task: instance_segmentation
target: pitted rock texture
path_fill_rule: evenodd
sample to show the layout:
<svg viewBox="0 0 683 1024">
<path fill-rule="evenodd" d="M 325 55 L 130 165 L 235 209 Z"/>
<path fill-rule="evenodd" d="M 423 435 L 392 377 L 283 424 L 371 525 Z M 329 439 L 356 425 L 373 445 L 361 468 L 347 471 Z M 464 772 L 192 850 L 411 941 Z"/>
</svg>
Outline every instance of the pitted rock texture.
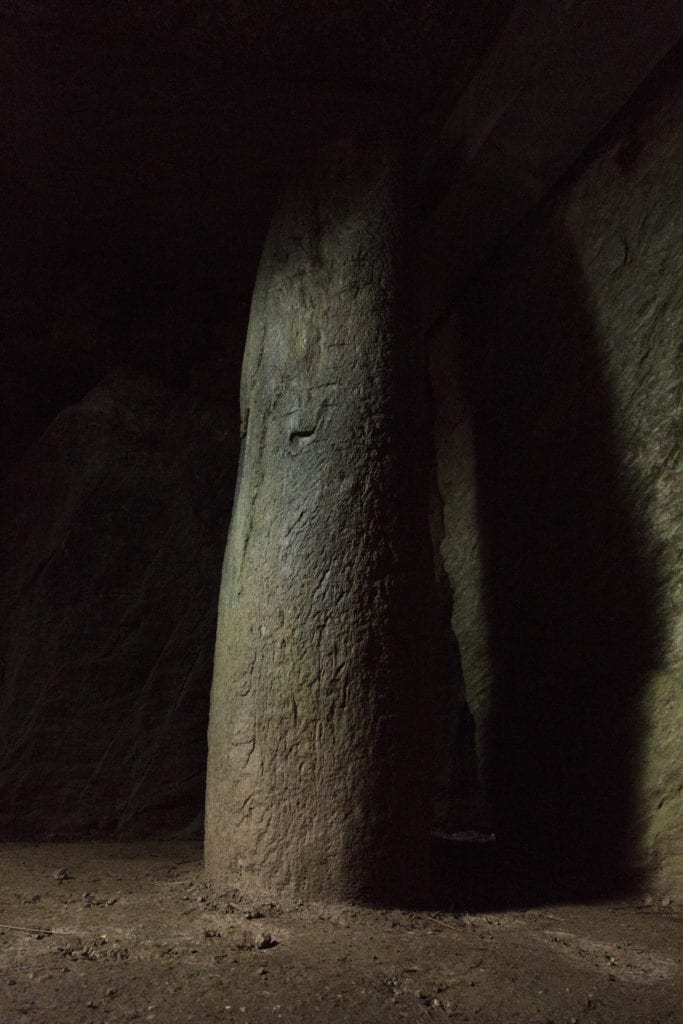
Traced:
<svg viewBox="0 0 683 1024">
<path fill-rule="evenodd" d="M 541 852 L 558 873 L 603 886 L 633 867 L 663 889 L 680 892 L 683 885 L 680 742 L 683 725 L 683 585 L 680 460 L 683 311 L 682 99 L 679 79 L 670 77 L 630 106 L 586 168 L 477 277 L 433 342 L 433 379 L 439 410 L 437 429 L 440 486 L 445 506 L 445 539 L 441 547 L 454 591 L 453 626 L 460 642 L 467 695 L 477 722 L 481 766 L 501 834 Z"/>
<path fill-rule="evenodd" d="M 428 520 L 429 433 L 426 406 L 426 370 L 411 329 L 405 277 L 405 210 L 407 153 L 400 141 L 374 136 L 347 138 L 328 148 L 285 198 L 271 226 L 254 295 L 242 379 L 243 450 L 222 582 L 211 706 L 207 792 L 206 862 L 210 878 L 223 884 L 232 881 L 244 889 L 317 899 L 416 900 L 426 887 L 434 779 L 437 607 Z"/>
<path fill-rule="evenodd" d="M 159 834 L 200 826 L 203 803 L 208 702 L 220 567 L 232 500 L 237 452 L 237 424 L 233 408 L 188 393 L 180 394 L 148 378 L 121 373 L 112 375 L 77 404 L 64 409 L 6 478 L 0 533 L 3 573 L 0 612 L 3 678 L 0 694 L 0 826 L 4 834 L 76 834 L 94 831 Z"/>
</svg>

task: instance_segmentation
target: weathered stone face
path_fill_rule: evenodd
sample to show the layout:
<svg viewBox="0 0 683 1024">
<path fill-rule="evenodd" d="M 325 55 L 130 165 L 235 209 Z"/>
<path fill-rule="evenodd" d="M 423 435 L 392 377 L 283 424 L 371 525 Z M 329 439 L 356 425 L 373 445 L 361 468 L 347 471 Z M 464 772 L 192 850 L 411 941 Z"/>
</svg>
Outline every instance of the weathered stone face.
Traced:
<svg viewBox="0 0 683 1024">
<path fill-rule="evenodd" d="M 404 289 L 403 154 L 394 141 L 351 138 L 327 150 L 286 198 L 270 229 L 255 290 L 242 379 L 243 445 L 240 474 L 223 573 L 210 719 L 206 854 L 210 878 L 237 882 L 243 889 L 317 898 L 415 900 L 425 886 L 432 807 L 435 698 L 435 593 L 427 514 L 428 433 L 419 348 L 411 331 Z"/>
<path fill-rule="evenodd" d="M 203 805 L 208 697 L 221 554 L 228 523 L 237 454 L 237 423 L 226 406 L 180 393 L 147 378 L 120 373 L 109 378 L 81 402 L 64 410 L 24 455 L 6 481 L 0 532 L 3 571 L 0 610 L 3 682 L 0 698 L 0 825 L 4 834 L 74 834 L 98 830 L 157 834 L 199 825 Z"/>
<path fill-rule="evenodd" d="M 444 557 L 454 592 L 453 624 L 460 643 L 468 699 L 477 719 L 482 773 L 497 809 L 499 831 L 544 853 L 546 868 L 609 885 L 625 867 L 643 870 L 669 891 L 681 889 L 680 733 L 683 726 L 681 604 L 681 414 L 683 283 L 680 247 L 683 228 L 680 181 L 682 108 L 678 86 L 665 83 L 655 97 L 615 128 L 613 138 L 562 196 L 475 278 L 452 321 L 433 341 L 433 378 L 439 412 L 437 431 L 440 484 L 445 506 Z"/>
</svg>

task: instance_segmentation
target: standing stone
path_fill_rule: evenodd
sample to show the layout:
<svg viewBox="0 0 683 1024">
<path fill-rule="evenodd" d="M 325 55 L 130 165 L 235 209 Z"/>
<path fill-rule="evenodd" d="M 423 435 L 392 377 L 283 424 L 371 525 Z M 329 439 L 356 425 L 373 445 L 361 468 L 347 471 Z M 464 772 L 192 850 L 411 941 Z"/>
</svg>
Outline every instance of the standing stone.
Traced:
<svg viewBox="0 0 683 1024">
<path fill-rule="evenodd" d="M 432 810 L 434 683 L 434 582 L 427 521 L 429 426 L 425 413 L 424 360 L 410 325 L 403 277 L 406 241 L 402 211 L 406 201 L 402 147 L 391 141 L 347 139 L 332 145 L 284 200 L 267 238 L 255 289 L 242 378 L 242 448 L 239 479 L 223 572 L 211 707 L 207 791 L 206 862 L 209 878 L 255 893 L 377 902 L 416 899 L 425 884 Z"/>
</svg>

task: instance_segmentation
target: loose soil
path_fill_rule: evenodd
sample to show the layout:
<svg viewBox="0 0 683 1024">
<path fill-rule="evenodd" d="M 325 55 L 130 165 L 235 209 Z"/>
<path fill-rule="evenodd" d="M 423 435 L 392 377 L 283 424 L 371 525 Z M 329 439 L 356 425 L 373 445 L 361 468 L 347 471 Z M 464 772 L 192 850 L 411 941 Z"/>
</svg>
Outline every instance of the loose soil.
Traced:
<svg viewBox="0 0 683 1024">
<path fill-rule="evenodd" d="M 648 899 L 582 904 L 553 904 L 471 912 L 379 910 L 348 907 L 304 908 L 249 904 L 235 891 L 217 894 L 202 878 L 201 844 L 191 842 L 131 844 L 8 844 L 0 848 L 2 891 L 0 902 L 0 1021 L 5 1024 L 115 1024 L 126 1022 L 258 1024 L 265 1022 L 389 1024 L 403 1020 L 489 1024 L 678 1024 L 682 1021 L 681 918 L 678 908 Z"/>
</svg>

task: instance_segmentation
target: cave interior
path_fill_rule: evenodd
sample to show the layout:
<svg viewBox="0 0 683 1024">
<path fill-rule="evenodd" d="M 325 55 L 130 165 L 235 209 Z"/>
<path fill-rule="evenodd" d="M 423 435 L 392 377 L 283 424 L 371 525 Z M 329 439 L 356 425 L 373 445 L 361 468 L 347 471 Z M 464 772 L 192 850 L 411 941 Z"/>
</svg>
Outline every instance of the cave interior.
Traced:
<svg viewBox="0 0 683 1024">
<path fill-rule="evenodd" d="M 558 895 L 583 900 L 646 889 L 674 899 L 683 891 L 680 753 L 682 652 L 680 495 L 682 250 L 681 11 L 675 2 L 616 4 L 542 4 L 521 0 L 277 4 L 272 2 L 16 3 L 0 11 L 3 91 L 3 246 L 0 254 L 2 393 L 0 833 L 7 842 L 186 840 L 202 839 L 208 715 L 219 584 L 239 456 L 239 383 L 252 291 L 268 225 L 281 193 L 330 141 L 375 130 L 378 113 L 400 126 L 413 152 L 411 297 L 416 343 L 431 371 L 433 457 L 430 510 L 441 632 L 434 662 L 445 709 L 433 836 L 435 889 L 448 906 L 513 905 Z"/>
</svg>

